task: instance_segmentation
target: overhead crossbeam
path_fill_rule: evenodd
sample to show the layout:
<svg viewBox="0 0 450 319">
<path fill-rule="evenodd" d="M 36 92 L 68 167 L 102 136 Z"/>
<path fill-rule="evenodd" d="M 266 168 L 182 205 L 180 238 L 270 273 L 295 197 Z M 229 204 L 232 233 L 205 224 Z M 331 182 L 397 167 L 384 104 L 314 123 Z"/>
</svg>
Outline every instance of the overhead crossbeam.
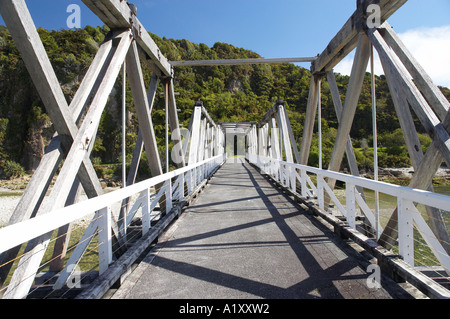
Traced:
<svg viewBox="0 0 450 319">
<path fill-rule="evenodd" d="M 408 1 L 406 0 L 357 0 L 358 5 L 356 10 L 336 35 L 330 42 L 326 48 L 312 64 L 312 73 L 317 75 L 331 70 L 357 46 L 359 35 L 364 32 L 364 26 L 366 25 L 367 13 L 367 7 L 372 4 L 375 4 L 379 6 L 381 11 L 380 21 L 382 24 L 386 20 L 402 6 Z"/>
<path fill-rule="evenodd" d="M 233 59 L 211 60 L 202 60 L 180 61 L 171 61 L 168 63 L 174 67 L 185 66 L 208 66 L 231 65 L 238 65 L 261 64 L 272 64 L 295 63 L 304 63 L 316 61 L 317 57 L 297 57 L 295 58 L 266 58 L 244 59 Z"/>
<path fill-rule="evenodd" d="M 156 44 L 134 13 L 127 4 L 127 1 L 117 0 L 82 0 L 85 5 L 94 13 L 111 29 L 122 29 L 124 28 L 131 29 L 134 37 L 140 46 L 150 58 L 160 72 L 165 76 L 172 77 L 173 75 L 173 70 L 165 56 L 161 52 Z"/>
</svg>

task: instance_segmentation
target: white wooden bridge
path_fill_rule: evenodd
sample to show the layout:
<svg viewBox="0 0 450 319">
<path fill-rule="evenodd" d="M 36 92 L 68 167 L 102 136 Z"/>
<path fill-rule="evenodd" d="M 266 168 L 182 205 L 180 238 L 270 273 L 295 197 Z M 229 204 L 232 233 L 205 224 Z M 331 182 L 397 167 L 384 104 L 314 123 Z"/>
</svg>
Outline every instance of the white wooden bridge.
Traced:
<svg viewBox="0 0 450 319">
<path fill-rule="evenodd" d="M 355 12 L 318 57 L 208 61 L 168 61 L 125 0 L 82 0 L 111 30 L 95 57 L 72 101 L 67 102 L 24 0 L 0 0 L 0 12 L 13 38 L 57 132 L 54 136 L 7 226 L 0 230 L 0 294 L 5 298 L 179 298 L 407 298 L 415 297 L 449 298 L 450 269 L 448 225 L 450 197 L 433 192 L 432 179 L 443 161 L 450 168 L 450 104 L 400 40 L 387 21 L 408 0 L 359 0 Z M 312 75 L 301 145 L 297 145 L 283 101 L 278 101 L 258 123 L 215 123 L 202 103 L 193 101 L 193 110 L 188 134 L 183 136 L 179 126 L 173 80 L 179 65 L 224 65 L 291 62 L 310 63 Z M 360 177 L 349 134 L 369 61 L 373 65 L 373 50 L 379 54 L 415 172 L 408 188 Z M 110 193 L 104 193 L 90 158 L 101 116 L 124 61 L 139 123 L 139 135 L 125 187 Z M 320 98 L 321 80 L 327 78 L 339 122 L 339 126 L 329 167 L 311 167 L 307 166 L 316 116 L 319 120 L 319 147 L 321 143 Z M 150 115 L 159 81 L 165 87 L 166 119 L 173 143 L 172 158 L 179 169 L 163 172 Z M 339 92 L 332 69 L 356 47 L 356 52 L 347 92 Z M 410 106 L 433 141 L 423 154 L 415 128 Z M 153 177 L 138 183 L 134 181 L 144 148 Z M 144 82 L 138 49 L 144 50 L 154 73 L 148 86 Z M 380 221 L 379 197 L 386 195 L 396 199 L 386 221 Z M 434 262 L 423 265 L 418 263 L 418 244 L 427 248 Z M 379 26 L 368 22 L 374 4 L 379 10 Z M 345 154 L 352 174 L 338 172 Z M 75 229 L 83 231 L 75 244 L 69 240 Z M 375 84 L 372 75 L 372 103 L 376 111 Z M 50 191 L 49 186 L 62 160 L 63 164 Z M 89 200 L 79 201 L 81 189 L 87 194 Z M 166 136 L 166 162 L 169 158 L 167 131 Z M 81 266 L 89 256 L 90 269 Z M 90 220 L 80 229 L 80 219 Z M 367 200 L 373 192 L 376 201 Z M 239 146 L 232 154 L 226 152 Z"/>
</svg>

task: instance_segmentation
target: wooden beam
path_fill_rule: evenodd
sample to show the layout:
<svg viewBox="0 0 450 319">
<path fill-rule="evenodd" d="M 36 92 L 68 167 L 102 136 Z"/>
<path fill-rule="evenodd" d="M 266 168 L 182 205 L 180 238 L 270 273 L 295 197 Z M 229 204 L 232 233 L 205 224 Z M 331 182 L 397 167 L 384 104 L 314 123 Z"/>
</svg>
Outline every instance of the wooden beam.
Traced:
<svg viewBox="0 0 450 319">
<path fill-rule="evenodd" d="M 357 9 L 336 35 L 330 42 L 327 47 L 312 65 L 312 74 L 319 74 L 331 70 L 357 46 L 359 33 L 360 35 L 367 26 L 365 20 L 367 7 L 372 4 L 376 4 L 380 6 L 381 12 L 381 24 L 385 21 L 396 11 L 408 1 L 406 0 L 363 0 Z"/>
<path fill-rule="evenodd" d="M 442 124 L 412 80 L 408 75 L 408 72 L 403 64 L 397 62 L 394 54 L 377 30 L 369 31 L 367 33 L 370 38 L 386 68 L 388 68 L 391 75 L 391 81 L 395 81 L 395 85 L 405 96 L 424 127 L 428 134 L 435 142 L 448 166 L 450 168 L 450 136 L 447 129 Z"/>
<path fill-rule="evenodd" d="M 190 126 L 190 135 L 191 133 L 189 144 L 190 142 L 188 156 L 189 156 L 188 163 L 188 165 L 191 165 L 197 163 L 198 159 L 198 152 L 200 136 L 201 119 L 202 109 L 201 111 L 201 106 L 195 106 L 194 108 Z"/>
<path fill-rule="evenodd" d="M 303 130 L 303 134 L 302 141 L 300 149 L 300 164 L 307 165 L 308 163 L 314 128 L 314 123 L 317 111 L 318 103 L 318 79 L 312 75 L 311 80 L 306 112 L 305 116 L 305 120 Z"/>
<path fill-rule="evenodd" d="M 430 77 L 421 66 L 400 39 L 388 22 L 387 21 L 378 29 L 386 42 L 398 56 L 410 74 L 414 79 L 414 81 L 421 91 L 434 111 L 441 121 L 444 121 L 446 115 L 450 107 L 450 103 L 439 88 L 434 83 Z"/>
<path fill-rule="evenodd" d="M 274 116 L 278 110 L 276 106 L 277 105 L 273 105 L 263 117 L 257 125 L 258 128 L 263 127 L 266 123 L 270 123 L 271 120 Z"/>
<path fill-rule="evenodd" d="M 83 160 L 88 157 L 90 152 L 100 119 L 101 115 L 114 84 L 131 42 L 128 31 L 124 31 L 119 37 L 120 41 L 106 73 L 103 81 L 76 136 L 62 168 L 59 174 L 51 193 L 47 204 L 42 207 L 42 213 L 47 213 L 55 209 L 63 207 L 77 173 Z M 4 297 L 17 299 L 26 297 L 33 281 L 37 270 L 50 240 L 51 233 L 44 235 L 29 242 L 26 248 L 25 252 L 33 251 L 36 253 L 22 257 L 16 270 L 11 280 L 13 284 L 9 285 Z"/>
<path fill-rule="evenodd" d="M 269 121 L 270 126 L 271 136 L 271 146 L 273 158 L 278 159 L 276 160 L 281 160 L 281 156 L 279 140 L 278 131 L 275 118 L 271 118 L 270 123 Z"/>
<path fill-rule="evenodd" d="M 378 37 L 374 37 L 380 49 L 384 52 L 382 61 L 394 101 L 398 104 L 401 99 L 407 106 L 407 98 L 412 99 L 415 106 L 420 98 L 418 94 L 411 96 L 411 94 L 405 94 L 413 85 L 406 87 L 397 83 L 405 79 L 398 75 L 399 72 L 397 65 L 393 68 L 393 63 L 389 64 L 389 60 L 393 58 L 386 53 L 389 52 L 388 45 L 396 53 L 403 65 L 414 79 L 416 84 L 420 87 L 421 91 L 428 101 L 439 119 L 443 121 L 442 126 L 447 132 L 450 130 L 450 119 L 449 104 L 441 92 L 434 84 L 430 78 L 406 48 L 387 22 L 376 32 L 380 32 L 386 44 Z M 426 152 L 424 157 L 419 148 L 417 155 L 413 150 L 411 158 L 415 167 L 415 172 L 411 181 L 409 187 L 423 189 L 430 189 L 433 178 L 443 159 L 440 151 L 439 142 L 434 140 Z M 431 223 L 431 227 L 436 237 L 440 239 L 446 251 L 450 252 L 449 236 L 439 211 L 427 209 Z M 385 229 L 380 238 L 380 242 L 387 247 L 392 247 L 398 234 L 397 228 L 398 222 L 397 210 L 395 210 L 391 216 Z M 404 137 L 407 141 L 408 149 L 418 146 L 420 149 L 420 144 L 409 141 L 409 135 L 414 134 L 406 132 Z M 397 111 L 403 113 L 398 119 L 403 120 L 405 109 Z M 415 132 L 410 118 L 408 126 Z M 422 106 L 426 103 L 422 100 Z M 409 108 L 407 110 L 409 114 Z"/>
<path fill-rule="evenodd" d="M 370 55 L 370 43 L 368 39 L 365 35 L 361 35 L 359 41 L 358 47 L 356 52 L 351 74 L 344 106 L 341 116 L 335 142 L 328 169 L 334 171 L 339 171 L 352 125 L 356 109 L 362 88 L 364 78 Z M 334 186 L 334 182 L 330 182 L 331 190 Z"/>
<path fill-rule="evenodd" d="M 8 223 L 8 226 L 18 223 L 31 217 L 36 215 L 55 174 L 62 159 L 63 152 L 59 136 L 56 135 L 51 141 L 37 169 L 33 175 L 25 191 L 15 209 Z M 21 246 L 18 246 L 1 254 L 0 255 L 0 264 L 5 265 L 0 268 L 0 285 L 2 285 L 7 278 L 8 274 L 11 269 L 12 265 L 11 261 L 15 259 L 20 250 Z"/>
<path fill-rule="evenodd" d="M 332 97 L 333 102 L 338 121 L 340 122 L 343 108 L 342 104 L 333 69 L 327 72 L 327 79 Z M 360 176 L 356 158 L 350 136 L 348 138 L 346 148 L 346 153 L 349 166 L 351 174 L 355 176 Z M 362 189 L 358 189 L 358 191 L 362 192 Z"/>
<path fill-rule="evenodd" d="M 231 65 L 238 65 L 261 64 L 272 64 L 295 63 L 301 63 L 312 62 L 316 60 L 316 57 L 297 57 L 295 58 L 266 58 L 244 59 L 234 59 L 212 60 L 202 60 L 180 61 L 172 61 L 168 62 L 174 67 L 185 66 L 208 66 Z"/>
<path fill-rule="evenodd" d="M 147 154 L 149 166 L 154 177 L 163 173 L 156 142 L 156 139 L 153 127 L 145 85 L 143 81 L 143 76 L 136 43 L 134 41 L 129 51 L 126 59 L 128 76 L 138 118 L 139 124 L 139 128 L 142 133 L 144 143 Z"/>
<path fill-rule="evenodd" d="M 62 146 L 67 150 L 69 149 L 74 135 L 78 130 L 75 123 L 72 119 L 72 112 L 78 122 L 89 96 L 94 89 L 96 80 L 111 49 L 111 38 L 110 34 L 101 46 L 70 106 L 68 106 L 49 60 L 25 3 L 21 1 L 3 1 L 0 7 L 3 16 L 21 54 L 33 81 L 46 107 L 56 119 L 52 118 L 55 127 L 61 136 L 55 135 L 21 199 L 8 224 L 13 224 L 36 215 L 51 181 L 56 171 L 64 153 Z M 86 159 L 80 169 L 79 176 L 88 197 L 93 197 L 102 193 L 102 188 L 90 161 Z M 1 260 L 13 260 L 17 254 L 19 247 L 16 248 L 2 255 Z M 1 267 L 0 282 L 4 280 L 9 268 L 9 264 L 5 267 Z"/>
<path fill-rule="evenodd" d="M 0 7 L 1 13 L 4 18 L 10 32 L 21 54 L 28 71 L 52 121 L 53 124 L 60 137 L 63 147 L 68 150 L 78 129 L 72 117 L 72 110 L 70 110 L 53 69 L 30 14 L 24 1 L 20 0 L 8 1 L 4 0 Z M 88 196 L 92 197 L 102 193 L 102 189 L 92 165 L 89 161 L 85 161 L 80 168 L 79 177 Z M 73 107 L 78 110 L 78 105 Z"/>
<path fill-rule="evenodd" d="M 129 171 L 127 175 L 127 185 L 131 185 L 134 184 L 137 173 L 142 152 L 144 146 L 142 133 L 140 129 L 139 131 L 134 151 L 133 152 L 132 162 Z M 147 98 L 149 105 L 149 113 L 151 114 L 153 107 L 159 80 L 157 75 L 153 72 L 150 82 L 148 90 Z"/>
<path fill-rule="evenodd" d="M 286 121 L 285 115 L 284 106 L 279 104 L 280 105 L 277 105 L 278 110 L 277 114 L 279 119 L 279 128 L 280 128 L 283 147 L 285 151 L 285 155 L 287 163 L 288 162 L 293 163 L 293 157 L 291 143 L 289 138 L 289 134 Z"/>
<path fill-rule="evenodd" d="M 284 112 L 284 114 L 287 127 L 288 133 L 295 158 L 296 163 L 300 163 L 300 158 L 298 148 L 295 137 L 293 133 L 289 118 L 287 111 L 288 110 L 284 107 L 283 106 Z"/>
<path fill-rule="evenodd" d="M 173 71 L 171 66 L 147 31 L 128 6 L 126 1 L 118 0 L 82 0 L 85 5 L 98 15 L 98 16 L 110 29 L 116 29 L 131 28 L 134 36 L 139 45 L 146 53 L 165 76 L 173 77 Z"/>
<path fill-rule="evenodd" d="M 169 123 L 171 130 L 171 138 L 174 143 L 174 149 L 180 149 L 181 153 L 177 160 L 176 165 L 180 168 L 186 166 L 185 159 L 185 155 L 183 152 L 181 135 L 179 122 L 178 117 L 178 113 L 176 103 L 174 87 L 173 79 L 169 79 L 169 96 L 165 98 L 169 99 L 168 117 L 169 115 Z"/>
<path fill-rule="evenodd" d="M 127 176 L 127 186 L 132 185 L 135 183 L 136 178 L 140 162 L 142 152 L 144 148 L 143 136 L 141 130 L 139 130 L 134 150 L 133 152 L 131 164 Z M 126 223 L 126 219 L 125 218 L 128 211 L 129 207 L 130 198 L 125 198 L 122 202 L 118 220 L 119 235 L 120 239 L 125 238 L 126 231 L 125 227 Z M 159 80 L 157 75 L 153 73 L 150 80 L 147 98 L 149 105 L 149 113 L 151 114 L 153 106 Z"/>
<path fill-rule="evenodd" d="M 417 135 L 407 102 L 405 97 L 401 95 L 397 87 L 392 82 L 392 78 L 391 70 L 385 66 L 382 60 L 387 80 L 405 138 L 411 160 L 414 166 L 415 174 L 410 182 L 409 187 L 433 191 L 432 183 L 432 179 L 442 162 L 442 157 L 439 150 L 436 146 L 437 142 L 433 142 L 424 157 Z M 450 253 L 450 239 L 441 212 L 435 208 L 426 207 L 427 212 L 432 230 L 435 236 L 439 239 L 447 253 Z M 380 237 L 379 242 L 385 247 L 390 248 L 394 245 L 398 234 L 398 211 L 395 209 L 388 221 L 387 225 Z M 443 124 L 449 130 L 450 114 L 448 110 L 446 120 Z"/>
<path fill-rule="evenodd" d="M 58 230 L 49 267 L 49 271 L 54 272 L 60 272 L 64 267 L 64 261 L 66 256 L 67 250 L 69 243 L 71 231 L 71 225 L 67 224 L 60 228 Z M 65 207 L 78 202 L 81 191 L 81 184 L 78 178 L 76 178 L 72 185 L 72 188 L 66 201 Z"/>
</svg>

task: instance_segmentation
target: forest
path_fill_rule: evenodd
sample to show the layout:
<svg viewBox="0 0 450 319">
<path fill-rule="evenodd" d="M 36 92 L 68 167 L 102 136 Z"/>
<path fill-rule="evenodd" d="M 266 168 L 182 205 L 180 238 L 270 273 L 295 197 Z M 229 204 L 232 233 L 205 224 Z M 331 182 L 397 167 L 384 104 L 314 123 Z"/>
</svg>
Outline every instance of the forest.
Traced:
<svg viewBox="0 0 450 319">
<path fill-rule="evenodd" d="M 216 122 L 258 121 L 278 99 L 284 99 L 297 144 L 300 148 L 311 74 L 308 69 L 292 64 L 198 67 L 176 67 L 174 81 L 180 124 L 187 129 L 195 101 L 201 100 L 211 116 Z M 38 93 L 34 87 L 19 53 L 6 27 L 0 25 L 0 177 L 6 179 L 32 172 L 37 167 L 46 147 L 54 134 L 53 126 Z M 98 27 L 88 26 L 82 29 L 51 31 L 40 28 L 39 33 L 67 100 L 69 104 L 100 45 L 109 31 L 108 26 Z M 384 76 L 376 76 L 376 85 L 379 161 L 380 167 L 410 167 L 411 164 L 400 127 Z M 106 170 L 121 162 L 121 94 L 122 80 L 119 76 L 102 117 L 92 155 L 93 162 L 100 175 L 106 174 Z M 260 58 L 257 53 L 225 43 L 215 43 L 211 48 L 203 43 L 195 44 L 186 39 L 178 40 L 151 35 L 161 51 L 170 61 L 191 60 Z M 373 165 L 372 130 L 372 114 L 370 76 L 367 72 L 351 133 L 351 137 L 360 169 L 371 170 Z M 328 85 L 325 79 L 322 83 L 321 93 L 324 167 L 328 166 L 338 125 Z M 162 87 L 159 87 L 152 113 L 152 117 L 162 162 L 164 163 L 165 112 Z M 139 129 L 130 88 L 127 87 L 127 161 L 131 162 L 131 156 Z M 416 127 L 424 152 L 431 143 L 431 139 L 424 131 L 419 121 L 415 118 Z M 318 163 L 318 139 L 315 135 L 308 164 L 316 167 Z M 343 102 L 349 77 L 336 73 L 336 78 Z M 148 85 L 151 74 L 144 56 L 142 62 L 144 78 Z M 149 171 L 143 159 L 140 170 L 141 176 L 149 176 Z M 450 89 L 441 88 L 445 96 L 450 100 Z M 346 167 L 346 161 L 342 161 L 342 168 Z"/>
</svg>

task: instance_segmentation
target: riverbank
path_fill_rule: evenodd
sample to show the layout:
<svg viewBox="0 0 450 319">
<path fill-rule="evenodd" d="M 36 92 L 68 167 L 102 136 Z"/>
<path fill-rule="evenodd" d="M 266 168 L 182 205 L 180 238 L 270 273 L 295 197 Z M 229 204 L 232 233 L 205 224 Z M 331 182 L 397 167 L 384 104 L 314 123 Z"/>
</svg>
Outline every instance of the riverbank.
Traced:
<svg viewBox="0 0 450 319">
<path fill-rule="evenodd" d="M 379 180 L 385 182 L 403 186 L 408 186 L 414 173 L 414 167 L 407 168 L 379 168 Z M 442 167 L 437 171 L 433 180 L 433 185 L 440 186 L 450 186 L 450 169 Z M 372 179 L 374 178 L 374 172 L 360 172 L 361 176 L 365 178 Z"/>
</svg>

